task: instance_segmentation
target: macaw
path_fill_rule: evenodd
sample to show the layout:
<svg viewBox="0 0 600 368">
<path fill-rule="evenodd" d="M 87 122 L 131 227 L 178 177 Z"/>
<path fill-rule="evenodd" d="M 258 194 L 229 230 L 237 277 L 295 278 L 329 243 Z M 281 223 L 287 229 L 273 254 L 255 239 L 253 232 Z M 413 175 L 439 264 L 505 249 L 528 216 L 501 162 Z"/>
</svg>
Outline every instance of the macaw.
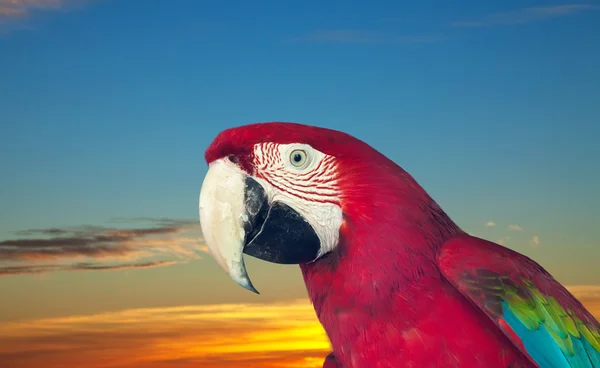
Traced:
<svg viewBox="0 0 600 368">
<path fill-rule="evenodd" d="M 218 135 L 204 153 L 209 168 L 202 185 L 199 201 L 201 229 L 211 255 L 222 269 L 238 284 L 258 294 L 246 271 L 243 254 L 280 264 L 299 264 L 315 312 L 333 347 L 324 364 L 325 368 L 441 367 L 530 368 L 600 367 L 600 324 L 569 291 L 533 260 L 500 245 L 470 235 L 460 229 L 415 180 L 394 162 L 361 140 L 339 131 L 293 123 L 274 122 L 254 124 L 228 129 Z"/>
</svg>

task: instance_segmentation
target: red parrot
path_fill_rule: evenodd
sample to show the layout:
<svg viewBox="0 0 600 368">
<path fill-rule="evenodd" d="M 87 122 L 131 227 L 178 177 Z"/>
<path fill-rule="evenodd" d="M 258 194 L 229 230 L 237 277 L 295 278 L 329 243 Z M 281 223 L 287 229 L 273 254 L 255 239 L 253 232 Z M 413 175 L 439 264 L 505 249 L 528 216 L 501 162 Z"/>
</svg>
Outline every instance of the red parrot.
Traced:
<svg viewBox="0 0 600 368">
<path fill-rule="evenodd" d="M 204 154 L 209 168 L 202 185 L 199 207 L 202 231 L 212 256 L 224 271 L 240 285 L 255 292 L 244 265 L 243 253 L 270 262 L 299 265 L 314 309 L 331 342 L 333 352 L 325 359 L 325 368 L 470 367 L 500 368 L 517 367 L 579 368 L 600 367 L 600 324 L 574 296 L 533 260 L 500 245 L 469 235 L 459 228 L 414 179 L 398 165 L 363 141 L 338 131 L 293 123 L 274 122 L 248 125 L 225 130 L 216 137 Z"/>
</svg>

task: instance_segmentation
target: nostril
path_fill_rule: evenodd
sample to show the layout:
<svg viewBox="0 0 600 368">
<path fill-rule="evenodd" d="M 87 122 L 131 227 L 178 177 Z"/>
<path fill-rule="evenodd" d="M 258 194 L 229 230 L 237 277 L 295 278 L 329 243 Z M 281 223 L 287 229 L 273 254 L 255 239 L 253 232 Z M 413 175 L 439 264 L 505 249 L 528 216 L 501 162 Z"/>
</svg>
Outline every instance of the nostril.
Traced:
<svg viewBox="0 0 600 368">
<path fill-rule="evenodd" d="M 231 156 L 228 156 L 229 161 L 231 161 L 231 162 L 236 164 L 239 163 L 239 159 L 238 157 L 234 155 L 229 155 Z"/>
</svg>

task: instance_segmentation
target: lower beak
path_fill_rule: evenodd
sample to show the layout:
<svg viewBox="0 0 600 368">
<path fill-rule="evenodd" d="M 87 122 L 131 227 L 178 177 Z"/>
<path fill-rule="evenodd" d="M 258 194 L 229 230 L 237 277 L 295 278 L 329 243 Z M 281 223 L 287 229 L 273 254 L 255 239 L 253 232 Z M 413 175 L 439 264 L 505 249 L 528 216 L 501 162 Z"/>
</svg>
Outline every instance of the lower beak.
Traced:
<svg viewBox="0 0 600 368">
<path fill-rule="evenodd" d="M 270 202 L 264 187 L 231 162 L 221 159 L 211 163 L 201 189 L 199 205 L 201 228 L 210 253 L 220 267 L 238 284 L 251 291 L 257 293 L 247 273 L 243 257 L 244 253 L 269 262 L 287 264 L 309 263 L 318 257 L 320 249 L 320 240 L 311 225 L 293 208 L 280 201 Z"/>
</svg>

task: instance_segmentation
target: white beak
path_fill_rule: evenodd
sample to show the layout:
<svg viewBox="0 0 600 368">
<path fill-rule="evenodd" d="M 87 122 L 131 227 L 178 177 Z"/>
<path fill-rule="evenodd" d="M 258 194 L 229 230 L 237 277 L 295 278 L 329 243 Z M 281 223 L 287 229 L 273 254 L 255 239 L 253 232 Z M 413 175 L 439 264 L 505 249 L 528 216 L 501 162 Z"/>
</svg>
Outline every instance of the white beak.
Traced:
<svg viewBox="0 0 600 368">
<path fill-rule="evenodd" d="M 249 290 L 258 293 L 248 277 L 243 258 L 243 251 L 245 240 L 244 222 L 246 215 L 245 200 L 246 174 L 238 167 L 223 159 L 214 161 L 210 164 L 200 192 L 199 205 L 199 210 L 202 233 L 212 256 L 223 270 L 235 281 L 240 285 Z"/>
</svg>

